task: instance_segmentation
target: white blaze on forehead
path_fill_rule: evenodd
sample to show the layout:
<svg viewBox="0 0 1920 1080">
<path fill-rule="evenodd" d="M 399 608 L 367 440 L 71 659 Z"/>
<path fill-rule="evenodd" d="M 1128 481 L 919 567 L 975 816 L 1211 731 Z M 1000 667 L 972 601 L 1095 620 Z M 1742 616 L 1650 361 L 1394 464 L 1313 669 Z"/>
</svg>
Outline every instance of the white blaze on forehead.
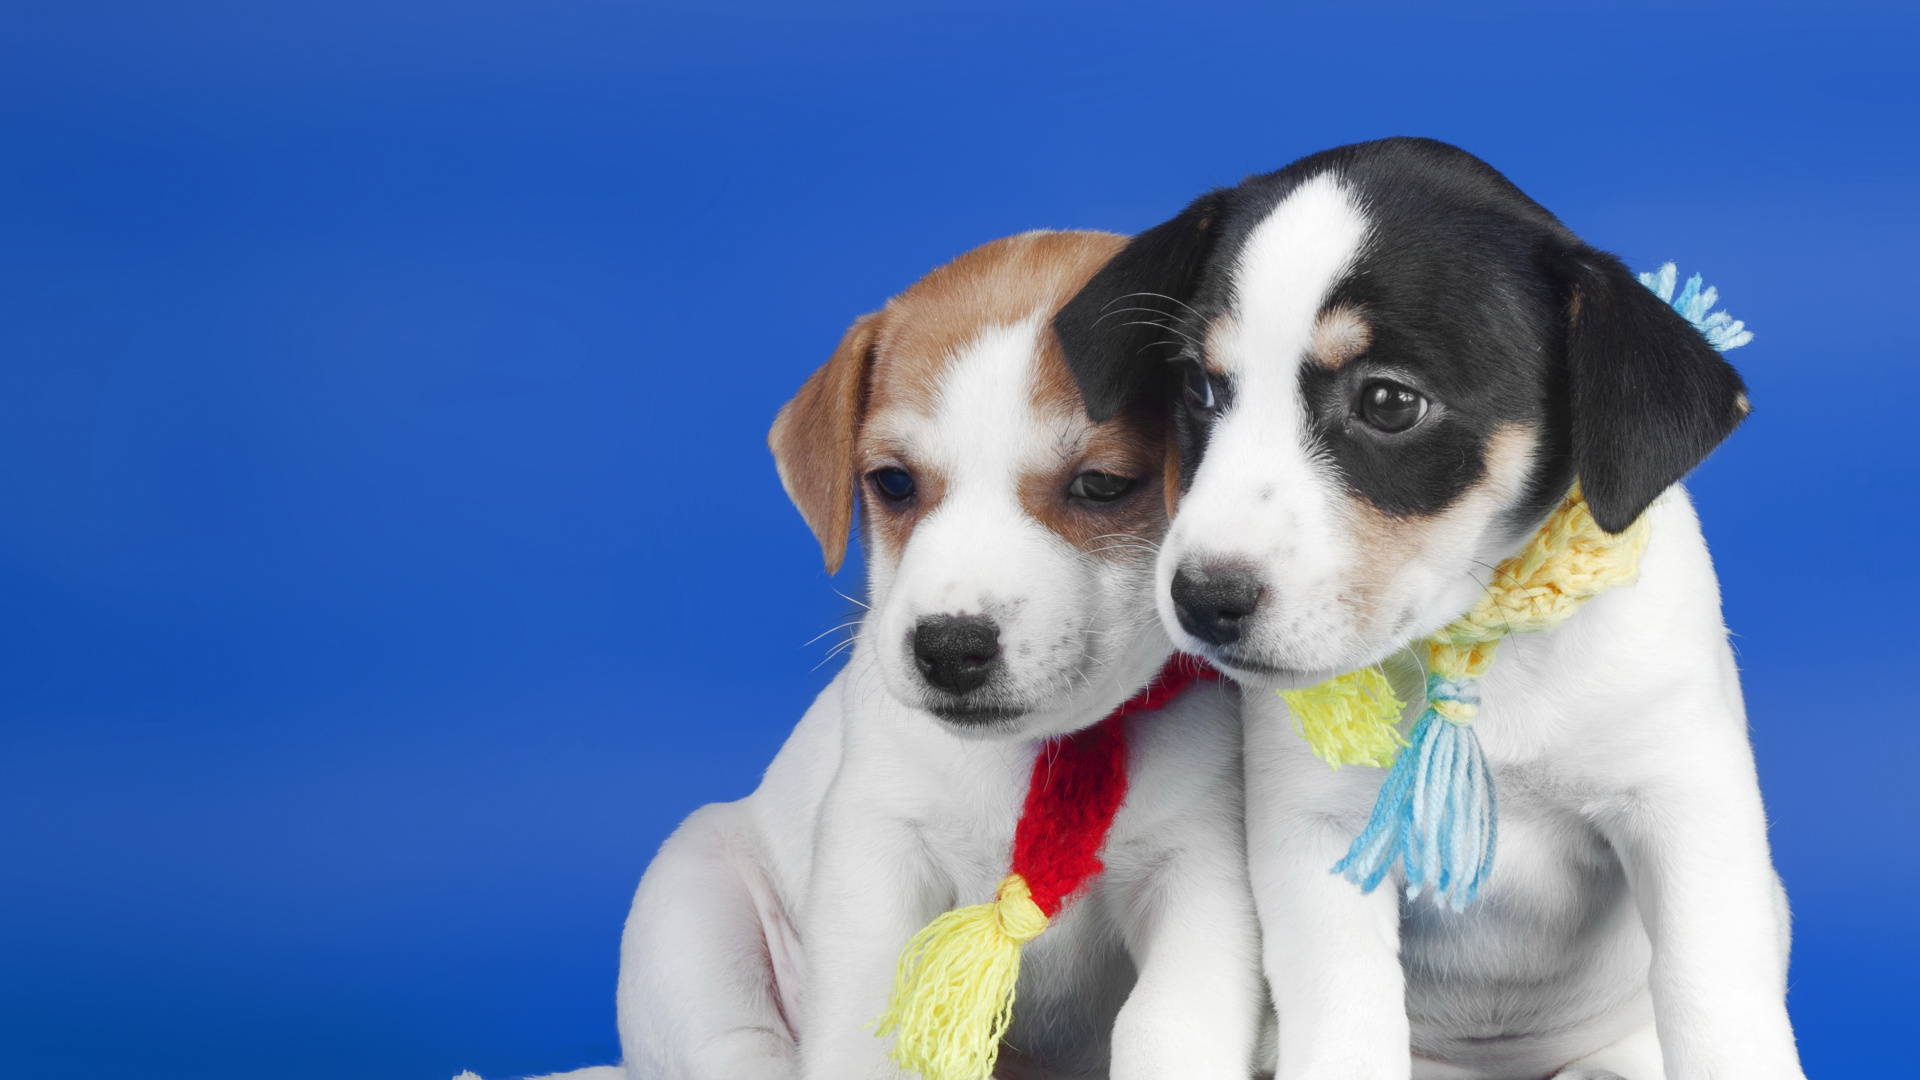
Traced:
<svg viewBox="0 0 1920 1080">
<path fill-rule="evenodd" d="M 897 637 L 918 618 L 929 614 L 986 615 L 995 619 L 1014 681 L 1033 677 L 1034 664 L 1063 651 L 1077 657 L 1083 646 L 1077 631 L 1086 624 L 1088 595 L 1074 587 L 1074 553 L 1025 511 L 1019 493 L 1021 474 L 1059 450 L 1062 425 L 1034 406 L 1033 382 L 1044 318 L 1037 314 L 1014 324 L 988 327 L 958 349 L 939 375 L 919 432 L 910 440 L 912 458 L 939 470 L 945 487 L 933 508 L 916 525 L 904 550 L 886 607 Z"/>
<path fill-rule="evenodd" d="M 1289 378 L 1310 345 L 1315 316 L 1333 288 L 1360 253 L 1366 239 L 1367 221 L 1344 187 L 1333 175 L 1323 174 L 1310 179 L 1285 198 L 1250 234 L 1239 254 L 1235 283 L 1239 346 L 1234 357 L 1222 357 L 1233 375 L 1248 366 L 1283 369 Z"/>
<path fill-rule="evenodd" d="M 1317 312 L 1364 247 L 1368 224 L 1342 184 L 1328 174 L 1304 182 L 1255 227 L 1239 253 L 1232 310 L 1210 332 L 1208 358 L 1233 379 L 1234 403 L 1212 433 L 1195 487 L 1196 495 L 1224 483 L 1234 488 L 1316 483 L 1315 455 L 1303 430 L 1299 401 L 1299 368 L 1309 355 Z M 1247 492 L 1236 490 L 1228 499 L 1241 500 Z"/>
<path fill-rule="evenodd" d="M 1055 425 L 1037 414 L 1032 391 L 1040 335 L 1045 321 L 1038 313 L 1016 324 L 989 327 L 968 343 L 944 370 L 934 399 L 927 450 L 946 468 L 950 489 L 946 502 L 986 489 L 1016 501 L 1018 473 L 1056 437 Z"/>
<path fill-rule="evenodd" d="M 1298 187 L 1252 230 L 1237 257 L 1232 308 L 1208 330 L 1207 360 L 1231 377 L 1232 402 L 1213 426 L 1192 483 L 1176 515 L 1158 567 L 1163 618 L 1175 625 L 1168 584 L 1180 566 L 1233 565 L 1257 569 L 1270 593 L 1243 644 L 1255 653 L 1290 660 L 1299 641 L 1331 642 L 1341 637 L 1342 597 L 1350 593 L 1347 578 L 1357 556 L 1342 524 L 1347 501 L 1342 484 L 1307 429 L 1299 391 L 1300 369 L 1309 359 L 1317 313 L 1365 246 L 1368 221 L 1336 178 L 1321 174 Z"/>
</svg>

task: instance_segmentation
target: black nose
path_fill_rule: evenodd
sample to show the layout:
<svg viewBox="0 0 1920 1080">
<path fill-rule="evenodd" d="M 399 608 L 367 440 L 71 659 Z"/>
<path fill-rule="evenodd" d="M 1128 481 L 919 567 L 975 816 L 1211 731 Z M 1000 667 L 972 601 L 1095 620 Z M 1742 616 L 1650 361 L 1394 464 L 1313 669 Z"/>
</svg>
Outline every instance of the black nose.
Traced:
<svg viewBox="0 0 1920 1080">
<path fill-rule="evenodd" d="M 924 678 L 935 687 L 956 694 L 966 694 L 978 688 L 988 680 L 999 652 L 998 627 L 991 619 L 977 616 L 929 616 L 919 620 L 912 636 L 912 647 L 917 664 Z"/>
<path fill-rule="evenodd" d="M 1170 591 L 1181 627 L 1195 637 L 1215 645 L 1229 645 L 1241 637 L 1241 624 L 1255 609 L 1264 590 L 1261 580 L 1251 572 L 1234 569 L 1221 569 L 1210 572 L 1190 565 L 1179 568 L 1172 581 Z"/>
</svg>

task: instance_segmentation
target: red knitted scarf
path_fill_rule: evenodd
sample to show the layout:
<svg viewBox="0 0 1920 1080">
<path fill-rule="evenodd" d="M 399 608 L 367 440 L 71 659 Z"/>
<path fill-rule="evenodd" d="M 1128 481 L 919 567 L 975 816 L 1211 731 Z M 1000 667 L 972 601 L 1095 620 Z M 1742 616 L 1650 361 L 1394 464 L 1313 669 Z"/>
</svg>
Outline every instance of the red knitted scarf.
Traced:
<svg viewBox="0 0 1920 1080">
<path fill-rule="evenodd" d="M 1176 653 L 1146 687 L 1093 726 L 1047 742 L 1036 757 L 1028 791 L 1016 830 L 1011 870 L 1025 878 L 1034 902 L 1050 920 L 1073 894 L 1104 869 L 1099 855 L 1128 786 L 1125 738 L 1119 721 L 1129 713 L 1161 708 L 1197 681 L 1220 679 L 1220 673 L 1196 657 Z"/>
</svg>

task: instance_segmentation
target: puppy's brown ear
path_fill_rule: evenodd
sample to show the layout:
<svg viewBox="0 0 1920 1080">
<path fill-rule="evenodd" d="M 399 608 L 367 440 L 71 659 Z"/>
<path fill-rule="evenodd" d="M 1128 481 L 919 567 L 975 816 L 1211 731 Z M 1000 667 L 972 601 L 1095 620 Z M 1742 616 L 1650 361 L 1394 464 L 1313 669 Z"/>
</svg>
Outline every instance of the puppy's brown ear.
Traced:
<svg viewBox="0 0 1920 1080">
<path fill-rule="evenodd" d="M 1135 236 L 1054 316 L 1053 325 L 1090 417 L 1100 423 L 1111 419 L 1125 407 L 1169 379 L 1173 372 L 1166 362 L 1178 354 L 1182 342 L 1178 328 L 1192 298 L 1227 198 L 1224 191 L 1200 196 L 1174 218 Z"/>
<path fill-rule="evenodd" d="M 805 382 L 798 393 L 778 413 L 767 438 L 784 488 L 821 545 L 827 571 L 836 574 L 843 561 L 852 522 L 856 483 L 854 453 L 862 414 L 872 350 L 881 315 L 875 312 L 855 320 L 828 361 Z"/>
<path fill-rule="evenodd" d="M 1743 379 L 1684 317 L 1641 284 L 1615 256 L 1583 246 L 1553 256 L 1566 301 L 1566 382 L 1571 423 L 1573 464 L 1596 523 L 1611 533 L 1626 529 L 1662 491 L 1683 477 L 1734 430 L 1749 411 Z"/>
</svg>

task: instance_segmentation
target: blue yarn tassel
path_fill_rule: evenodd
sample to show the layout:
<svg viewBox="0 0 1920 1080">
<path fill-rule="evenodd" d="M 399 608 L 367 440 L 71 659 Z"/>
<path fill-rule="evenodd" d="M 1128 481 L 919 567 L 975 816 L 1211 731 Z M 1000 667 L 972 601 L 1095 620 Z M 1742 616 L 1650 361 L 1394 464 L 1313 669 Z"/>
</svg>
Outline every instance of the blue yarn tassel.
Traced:
<svg viewBox="0 0 1920 1080">
<path fill-rule="evenodd" d="M 1753 332 L 1745 330 L 1745 324 L 1724 311 L 1711 311 L 1719 299 L 1716 287 L 1704 286 L 1703 275 L 1696 274 L 1689 278 L 1676 297 L 1677 266 L 1669 261 L 1654 272 L 1638 274 L 1638 280 L 1692 323 L 1714 348 L 1722 352 L 1748 344 L 1753 340 Z"/>
<path fill-rule="evenodd" d="M 1458 912 L 1475 899 L 1492 869 L 1496 838 L 1494 786 L 1476 734 L 1470 725 L 1446 720 L 1431 706 L 1434 701 L 1455 701 L 1472 707 L 1478 703 L 1478 680 L 1466 679 L 1454 682 L 1433 674 L 1428 677 L 1428 705 L 1386 778 L 1367 825 L 1334 869 L 1369 893 L 1377 887 L 1398 858 L 1403 866 L 1409 900 L 1430 889 L 1438 902 Z"/>
</svg>

